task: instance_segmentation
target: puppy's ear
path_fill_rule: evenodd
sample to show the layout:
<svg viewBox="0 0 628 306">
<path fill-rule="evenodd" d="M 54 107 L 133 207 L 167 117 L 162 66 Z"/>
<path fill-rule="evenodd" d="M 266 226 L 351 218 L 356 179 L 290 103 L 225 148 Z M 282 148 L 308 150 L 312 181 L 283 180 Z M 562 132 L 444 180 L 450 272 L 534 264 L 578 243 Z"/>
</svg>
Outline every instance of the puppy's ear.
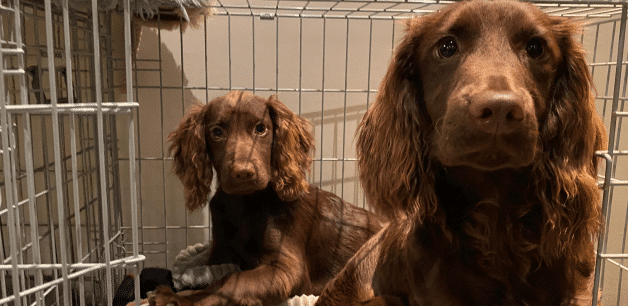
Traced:
<svg viewBox="0 0 628 306">
<path fill-rule="evenodd" d="M 271 163 L 273 170 L 271 182 L 272 186 L 282 200 L 287 201 L 292 201 L 297 199 L 299 195 L 307 191 L 309 186 L 306 175 L 310 168 L 312 160 L 311 154 L 315 146 L 310 124 L 306 119 L 296 115 L 285 106 L 282 102 L 277 99 L 274 94 L 267 100 L 267 104 L 274 126 L 274 138 L 272 150 Z"/>
<path fill-rule="evenodd" d="M 418 52 L 424 47 L 421 43 L 424 31 L 429 28 L 425 19 L 430 17 L 424 17 L 408 20 L 405 37 L 396 48 L 380 86 L 376 101 L 368 110 L 359 126 L 357 142 L 356 144 L 360 171 L 360 179 L 370 204 L 375 210 L 390 218 L 395 218 L 399 214 L 411 214 L 423 218 L 434 213 L 436 209 L 436 200 L 433 190 L 434 174 L 431 168 L 429 152 L 429 136 L 432 130 L 430 119 L 425 110 Z"/>
<path fill-rule="evenodd" d="M 213 170 L 205 138 L 204 118 L 205 112 L 209 111 L 210 105 L 195 105 L 190 110 L 183 118 L 177 128 L 168 136 L 168 140 L 172 142 L 169 149 L 170 154 L 174 159 L 173 169 L 176 174 L 184 185 L 185 200 L 187 208 L 191 211 L 203 206 L 207 203 L 207 198 L 211 190 L 211 186 L 213 175 Z"/>
</svg>

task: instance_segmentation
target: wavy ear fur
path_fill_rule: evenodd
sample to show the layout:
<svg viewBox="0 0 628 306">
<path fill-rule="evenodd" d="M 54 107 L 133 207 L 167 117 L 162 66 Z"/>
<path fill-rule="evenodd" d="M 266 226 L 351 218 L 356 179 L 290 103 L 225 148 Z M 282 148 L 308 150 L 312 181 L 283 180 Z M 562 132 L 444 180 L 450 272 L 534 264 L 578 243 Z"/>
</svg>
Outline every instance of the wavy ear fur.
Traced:
<svg viewBox="0 0 628 306">
<path fill-rule="evenodd" d="M 532 181 L 537 183 L 530 198 L 537 198 L 542 207 L 546 224 L 542 230 L 541 251 L 546 260 L 552 260 L 551 256 L 566 256 L 575 267 L 585 274 L 593 269 L 592 258 L 577 258 L 583 254 L 593 254 L 593 240 L 597 235 L 601 227 L 600 194 L 597 185 L 597 159 L 594 152 L 606 148 L 606 138 L 604 126 L 595 109 L 592 80 L 586 62 L 584 49 L 573 36 L 580 32 L 580 27 L 564 18 L 552 17 L 554 35 L 558 37 L 562 55 L 562 63 L 558 71 L 558 77 L 555 82 L 548 116 L 541 130 L 541 140 L 543 144 L 543 153 L 535 164 L 532 174 Z"/>
<path fill-rule="evenodd" d="M 427 28 L 424 22 L 425 18 L 408 20 L 405 37 L 397 47 L 382 81 L 376 101 L 367 111 L 359 127 L 357 142 L 357 149 L 360 171 L 360 179 L 371 206 L 376 210 L 389 218 L 393 218 L 400 214 L 415 214 L 422 220 L 436 212 L 436 197 L 434 191 L 434 174 L 428 148 L 429 136 L 433 130 L 431 122 L 424 107 L 422 87 L 418 71 L 418 60 L 415 55 L 419 47 L 423 29 Z"/>
<path fill-rule="evenodd" d="M 190 110 L 183 118 L 177 128 L 168 136 L 168 140 L 172 142 L 169 149 L 170 154 L 174 159 L 173 169 L 183 184 L 186 204 L 187 208 L 191 211 L 203 206 L 207 203 L 209 193 L 211 192 L 211 186 L 213 175 L 213 170 L 208 150 L 205 139 L 204 116 L 209 109 L 210 105 L 195 105 Z"/>
<path fill-rule="evenodd" d="M 274 139 L 271 160 L 271 165 L 273 169 L 273 176 L 270 183 L 281 199 L 285 201 L 293 201 L 308 190 L 309 186 L 306 175 L 310 168 L 312 162 L 312 158 L 311 154 L 315 147 L 310 123 L 306 119 L 296 115 L 285 106 L 282 102 L 277 99 L 274 94 L 266 101 L 274 124 Z"/>
</svg>

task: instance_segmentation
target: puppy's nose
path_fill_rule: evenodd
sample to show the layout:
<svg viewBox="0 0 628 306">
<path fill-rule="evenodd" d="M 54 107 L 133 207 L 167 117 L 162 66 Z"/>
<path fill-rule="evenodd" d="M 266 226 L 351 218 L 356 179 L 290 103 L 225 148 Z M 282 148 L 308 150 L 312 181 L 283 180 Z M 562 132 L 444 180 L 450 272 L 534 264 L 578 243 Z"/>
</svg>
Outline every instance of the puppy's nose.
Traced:
<svg viewBox="0 0 628 306">
<path fill-rule="evenodd" d="M 250 162 L 236 162 L 231 165 L 231 167 L 230 172 L 232 177 L 238 180 L 243 181 L 248 181 L 254 179 L 255 174 L 255 170 L 253 164 Z"/>
<path fill-rule="evenodd" d="M 478 129 L 491 134 L 495 133 L 499 134 L 512 132 L 513 130 L 517 129 L 525 117 L 525 113 L 522 99 L 513 93 L 497 93 L 485 92 L 477 95 L 471 99 L 469 107 L 469 113 L 470 119 Z"/>
</svg>

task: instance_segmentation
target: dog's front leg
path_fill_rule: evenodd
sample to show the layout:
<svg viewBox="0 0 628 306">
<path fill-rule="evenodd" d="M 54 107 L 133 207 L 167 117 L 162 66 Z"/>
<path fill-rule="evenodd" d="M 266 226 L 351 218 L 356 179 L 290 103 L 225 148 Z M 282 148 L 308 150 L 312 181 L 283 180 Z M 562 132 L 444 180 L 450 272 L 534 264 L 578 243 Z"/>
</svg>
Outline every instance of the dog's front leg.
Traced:
<svg viewBox="0 0 628 306">
<path fill-rule="evenodd" d="M 406 220 L 388 224 L 372 237 L 359 249 L 335 278 L 328 283 L 316 302 L 315 306 L 407 306 L 408 302 L 404 294 L 403 284 L 395 284 L 394 279 L 383 272 L 390 270 L 398 272 L 403 270 L 393 266 L 404 262 L 401 256 L 401 241 L 409 237 L 399 237 L 400 229 L 410 226 Z"/>
<path fill-rule="evenodd" d="M 374 274 L 380 258 L 381 246 L 382 240 L 387 231 L 387 226 L 366 242 L 347 263 L 341 272 L 332 280 L 328 283 L 316 302 L 315 306 L 357 306 L 361 305 L 378 306 L 386 305 L 379 299 L 375 299 L 375 295 L 372 282 L 374 278 Z"/>
<path fill-rule="evenodd" d="M 283 248 L 274 255 L 264 259 L 260 265 L 253 269 L 234 273 L 209 286 L 205 289 L 196 291 L 190 295 L 174 294 L 165 290 L 156 291 L 151 305 L 164 306 L 170 304 L 174 306 L 186 306 L 190 305 L 201 306 L 251 306 L 276 305 L 288 299 L 292 295 L 294 290 L 307 285 L 308 279 L 305 274 L 305 268 L 303 256 L 292 251 L 297 248 Z"/>
<path fill-rule="evenodd" d="M 302 254 L 298 251 L 299 248 L 283 245 L 279 251 L 273 255 L 263 259 L 260 265 L 253 269 L 234 273 L 223 278 L 219 283 L 218 287 L 212 294 L 212 298 L 218 298 L 221 300 L 220 305 L 238 305 L 249 306 L 276 305 L 286 300 L 292 296 L 295 289 L 301 289 L 309 283 L 309 279 L 306 274 L 305 261 Z M 199 303 L 199 305 L 210 306 L 214 306 L 213 302 L 211 303 Z"/>
</svg>

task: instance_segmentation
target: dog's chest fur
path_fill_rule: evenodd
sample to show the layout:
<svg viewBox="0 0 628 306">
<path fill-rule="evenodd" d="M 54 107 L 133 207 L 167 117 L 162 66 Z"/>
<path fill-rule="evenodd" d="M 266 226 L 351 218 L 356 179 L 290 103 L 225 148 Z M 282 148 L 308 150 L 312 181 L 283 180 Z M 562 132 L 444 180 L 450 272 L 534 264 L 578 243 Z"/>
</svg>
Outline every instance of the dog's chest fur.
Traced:
<svg viewBox="0 0 628 306">
<path fill-rule="evenodd" d="M 281 227 L 291 223 L 289 221 L 291 214 L 289 207 L 270 189 L 268 188 L 250 195 L 229 195 L 220 191 L 213 197 L 210 205 L 212 214 L 218 214 L 219 218 L 211 218 L 217 222 L 214 226 L 220 226 L 226 240 L 226 245 L 235 253 L 239 255 L 237 261 L 243 270 L 253 268 L 264 255 L 278 251 L 276 247 L 281 238 Z"/>
</svg>

